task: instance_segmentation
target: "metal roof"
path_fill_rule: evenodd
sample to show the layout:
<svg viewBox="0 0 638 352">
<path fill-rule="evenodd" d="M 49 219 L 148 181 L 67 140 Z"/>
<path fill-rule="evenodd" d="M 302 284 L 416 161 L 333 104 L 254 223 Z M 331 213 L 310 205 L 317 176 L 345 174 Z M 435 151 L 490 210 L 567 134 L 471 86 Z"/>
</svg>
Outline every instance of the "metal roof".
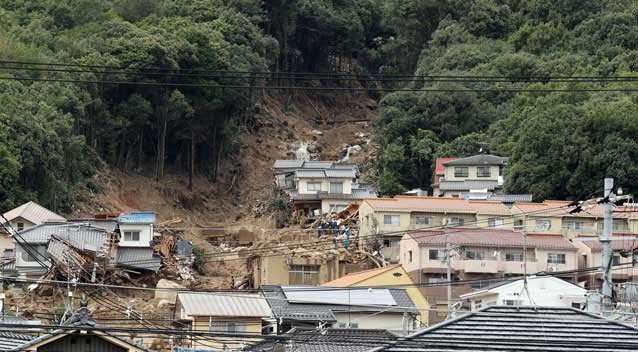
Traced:
<svg viewBox="0 0 638 352">
<path fill-rule="evenodd" d="M 138 248 L 134 247 L 118 247 L 116 261 L 117 265 L 139 269 L 158 271 L 161 267 L 161 258 L 154 255 L 154 252 L 152 248 L 148 248 L 142 247 Z"/>
<path fill-rule="evenodd" d="M 454 181 L 440 180 L 439 185 L 439 189 L 442 191 L 453 191 L 486 190 L 490 191 L 500 187 L 497 180 L 474 180 Z"/>
<path fill-rule="evenodd" d="M 345 312 L 365 312 L 404 313 L 418 314 L 419 312 L 416 306 L 407 293 L 405 289 L 388 289 L 397 306 L 376 304 L 372 305 L 356 305 L 325 303 L 299 303 L 289 302 L 281 286 L 264 285 L 263 292 L 265 297 L 272 310 L 274 317 L 298 321 L 313 321 L 332 322 L 336 321 L 334 313 Z M 313 287 L 316 292 L 327 289 L 323 287 Z M 363 290 L 367 290 L 367 288 L 351 289 L 352 291 Z M 327 291 L 331 291 L 329 287 Z"/>
<path fill-rule="evenodd" d="M 356 178 L 356 171 L 352 169 L 336 169 L 314 170 L 307 170 L 304 169 L 300 170 L 296 170 L 294 175 L 298 178 Z"/>
<path fill-rule="evenodd" d="M 132 212 L 126 213 L 120 215 L 117 219 L 118 223 L 123 224 L 155 224 L 157 216 L 155 212 L 151 211 L 136 211 Z"/>
<path fill-rule="evenodd" d="M 289 303 L 308 303 L 323 304 L 346 305 L 373 305 L 396 306 L 396 302 L 388 289 L 361 289 L 357 290 L 336 288 L 332 289 L 327 288 L 318 290 L 316 287 L 282 286 L 282 289 Z"/>
<path fill-rule="evenodd" d="M 43 223 L 24 230 L 18 233 L 28 243 L 47 243 L 52 235 L 56 235 L 59 238 L 69 242 L 77 248 L 83 250 L 98 251 L 103 247 L 108 238 L 108 234 L 104 229 L 91 226 L 86 224 L 74 223 Z"/>
<path fill-rule="evenodd" d="M 471 156 L 448 161 L 442 164 L 446 166 L 477 165 L 505 165 L 509 158 L 488 154 L 479 154 L 477 155 Z"/>
<path fill-rule="evenodd" d="M 29 201 L 3 214 L 6 219 L 10 221 L 19 217 L 21 217 L 35 224 L 39 224 L 48 221 L 55 221 L 62 222 L 67 220 L 60 215 L 53 212 L 32 201 Z M 1 222 L 5 222 L 3 218 Z"/>
<path fill-rule="evenodd" d="M 213 294 L 209 293 L 178 293 L 177 300 L 183 308 L 186 315 L 191 316 L 217 316 L 240 317 L 272 317 L 272 312 L 264 297 L 257 294 L 240 294 L 236 293 L 230 294 L 217 293 Z"/>
<path fill-rule="evenodd" d="M 292 200 L 320 200 L 324 199 L 347 200 L 360 200 L 368 198 L 376 198 L 377 196 L 376 190 L 373 189 L 359 188 L 356 189 L 352 189 L 352 193 L 348 194 L 344 193 L 334 193 L 324 192 L 320 191 L 316 193 L 302 194 L 295 190 L 292 190 L 288 192 Z"/>
<path fill-rule="evenodd" d="M 319 331 L 315 329 L 307 330 L 293 329 L 285 334 L 280 336 L 281 340 L 277 342 L 271 340 L 252 346 L 245 348 L 244 351 L 257 352 L 274 352 L 278 344 L 281 349 L 276 350 L 283 352 L 363 352 L 371 348 L 383 345 L 395 341 L 398 337 L 387 330 L 377 329 L 340 329 L 330 328 L 323 331 Z"/>
<path fill-rule="evenodd" d="M 118 223 L 115 219 L 69 219 L 68 222 L 71 223 L 75 223 L 86 224 L 92 227 L 100 228 L 104 230 L 109 233 L 114 232 L 117 227 Z"/>
<path fill-rule="evenodd" d="M 464 315 L 458 318 L 441 323 L 379 348 L 372 349 L 369 351 L 403 352 L 407 351 L 438 352 L 466 351 L 487 352 L 506 351 L 541 352 L 617 352 L 638 350 L 638 329 L 570 308 L 492 306 L 477 312 Z"/>
</svg>

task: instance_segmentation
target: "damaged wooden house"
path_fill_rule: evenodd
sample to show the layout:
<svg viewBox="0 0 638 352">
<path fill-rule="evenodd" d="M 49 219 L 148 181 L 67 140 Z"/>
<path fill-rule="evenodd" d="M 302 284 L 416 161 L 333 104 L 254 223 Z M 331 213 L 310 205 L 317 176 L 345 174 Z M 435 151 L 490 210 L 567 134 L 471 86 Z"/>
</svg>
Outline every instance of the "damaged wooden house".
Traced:
<svg viewBox="0 0 638 352">
<path fill-rule="evenodd" d="M 289 195 L 295 210 L 304 215 L 310 217 L 342 211 L 351 203 L 359 203 L 363 199 L 376 197 L 376 191 L 372 186 L 359 183 L 359 170 L 356 165 L 329 161 L 281 160 L 277 160 L 273 166 L 276 185 Z"/>
<path fill-rule="evenodd" d="M 134 273 L 157 272 L 161 267 L 161 258 L 154 253 L 153 245 L 155 214 L 151 212 L 133 212 L 120 215 L 115 219 L 80 219 L 63 222 L 45 222 L 20 231 L 13 236 L 15 243 L 15 273 L 21 277 L 39 277 L 48 272 L 52 266 L 63 275 L 81 275 L 89 279 L 93 276 L 102 274 L 108 269 L 116 268 Z"/>
</svg>

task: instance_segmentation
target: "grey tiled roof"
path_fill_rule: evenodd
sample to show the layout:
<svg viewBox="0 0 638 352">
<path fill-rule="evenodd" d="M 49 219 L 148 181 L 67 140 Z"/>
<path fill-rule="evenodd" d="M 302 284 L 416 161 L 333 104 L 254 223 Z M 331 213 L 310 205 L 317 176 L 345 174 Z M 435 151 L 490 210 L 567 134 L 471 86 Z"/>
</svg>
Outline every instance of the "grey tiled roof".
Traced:
<svg viewBox="0 0 638 352">
<path fill-rule="evenodd" d="M 404 289 L 387 289 L 389 290 L 397 305 L 396 307 L 389 306 L 361 306 L 329 304 L 305 303 L 289 303 L 281 287 L 268 285 L 263 287 L 263 293 L 271 308 L 275 318 L 281 318 L 289 320 L 302 321 L 319 321 L 332 322 L 336 321 L 334 313 L 345 312 L 404 312 L 418 314 L 418 310 L 414 303 Z M 319 288 L 316 289 L 327 290 L 331 288 Z M 363 287 L 362 290 L 368 290 Z"/>
<path fill-rule="evenodd" d="M 356 178 L 357 172 L 353 169 L 336 169 L 314 170 L 295 170 L 295 176 L 299 178 Z"/>
<path fill-rule="evenodd" d="M 0 331 L 0 351 L 6 351 L 14 349 L 21 345 L 22 345 L 29 341 L 33 339 L 34 337 L 27 335 L 6 331 Z"/>
<path fill-rule="evenodd" d="M 397 352 L 410 351 L 436 352 L 469 351 L 491 352 L 502 351 L 569 352 L 605 352 L 638 351 L 638 330 L 629 326 L 614 322 L 570 308 L 533 307 L 523 308 L 500 306 L 492 306 L 478 312 L 467 314 L 458 318 L 441 323 L 397 341 L 375 351 Z"/>
<path fill-rule="evenodd" d="M 157 271 L 161 268 L 161 258 L 153 255 L 153 249 L 142 247 L 138 248 L 132 247 L 119 247 L 117 250 L 117 257 L 116 261 L 117 265 L 138 269 Z"/>
<path fill-rule="evenodd" d="M 479 154 L 472 156 L 448 161 L 444 163 L 445 166 L 478 165 L 503 165 L 507 163 L 508 158 L 489 154 Z"/>
<path fill-rule="evenodd" d="M 484 200 L 488 200 L 506 202 L 530 202 L 534 199 L 532 194 L 503 194 L 485 193 L 481 193 L 473 192 L 471 193 L 463 193 L 462 196 L 465 199 L 470 199 L 477 200 L 479 199 Z"/>
<path fill-rule="evenodd" d="M 258 294 L 241 293 L 237 294 L 209 293 L 177 293 L 177 299 L 181 304 L 186 315 L 191 316 L 211 316 L 250 317 L 270 317 L 272 313 L 268 304 L 264 298 Z"/>
<path fill-rule="evenodd" d="M 276 342 L 271 340 L 257 345 L 246 348 L 245 351 L 256 352 L 274 352 L 277 344 L 284 348 L 278 351 L 285 352 L 363 352 L 372 348 L 386 344 L 396 340 L 397 336 L 386 330 L 376 329 L 328 329 L 323 332 L 315 330 L 302 330 L 294 329 L 281 336 L 283 339 Z"/>
<path fill-rule="evenodd" d="M 71 223 L 76 223 L 87 224 L 90 226 L 100 228 L 110 233 L 114 232 L 117 227 L 118 223 L 115 219 L 69 219 L 68 222 Z"/>
<path fill-rule="evenodd" d="M 5 218 L 10 221 L 16 218 L 20 217 L 25 219 L 35 224 L 42 223 L 46 221 L 65 221 L 66 219 L 60 215 L 53 212 L 32 201 L 29 201 L 3 214 Z"/>
<path fill-rule="evenodd" d="M 491 191 L 499 187 L 498 181 L 494 180 L 476 180 L 454 181 L 447 181 L 442 179 L 439 184 L 439 189 L 442 191 L 458 191 L 479 190 L 486 189 Z"/>
<path fill-rule="evenodd" d="M 377 197 L 377 192 L 373 189 L 366 189 L 363 188 L 359 189 L 353 189 L 351 194 L 336 193 L 322 192 L 318 192 L 314 194 L 301 194 L 294 190 L 289 192 L 291 199 L 296 200 L 313 200 L 332 199 L 355 200 L 360 200 L 368 198 L 373 198 Z"/>
</svg>

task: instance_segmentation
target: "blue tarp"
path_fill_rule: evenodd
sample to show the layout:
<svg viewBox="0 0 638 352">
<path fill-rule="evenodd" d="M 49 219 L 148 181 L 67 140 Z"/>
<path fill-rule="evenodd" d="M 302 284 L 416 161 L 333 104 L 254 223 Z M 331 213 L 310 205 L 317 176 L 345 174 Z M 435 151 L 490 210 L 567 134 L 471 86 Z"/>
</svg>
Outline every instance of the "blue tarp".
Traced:
<svg viewBox="0 0 638 352">
<path fill-rule="evenodd" d="M 154 224 L 156 221 L 156 213 L 152 211 L 136 211 L 122 214 L 117 218 L 118 223 L 127 224 Z"/>
</svg>

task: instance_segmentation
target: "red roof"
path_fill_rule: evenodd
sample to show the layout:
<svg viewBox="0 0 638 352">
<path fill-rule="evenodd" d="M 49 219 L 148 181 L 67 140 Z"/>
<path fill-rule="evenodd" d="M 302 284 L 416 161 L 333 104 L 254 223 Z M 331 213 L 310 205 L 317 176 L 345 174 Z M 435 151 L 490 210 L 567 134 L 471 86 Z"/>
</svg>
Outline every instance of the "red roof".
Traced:
<svg viewBox="0 0 638 352">
<path fill-rule="evenodd" d="M 611 241 L 613 251 L 632 251 L 638 247 L 638 242 L 636 234 L 626 233 L 614 233 L 613 236 L 615 239 Z M 599 237 L 590 237 L 575 238 L 580 241 L 589 248 L 594 252 L 598 252 L 602 251 L 602 244 L 599 240 Z M 617 237 L 628 237 L 625 239 L 617 239 Z"/>
<path fill-rule="evenodd" d="M 433 183 L 436 184 L 439 182 L 439 178 L 444 175 L 444 163 L 454 160 L 458 159 L 460 158 L 454 157 L 443 157 L 441 158 L 437 158 L 435 161 L 435 170 L 433 179 Z"/>
<path fill-rule="evenodd" d="M 576 247 L 560 234 L 528 234 L 526 242 L 521 232 L 504 229 L 464 228 L 449 228 L 451 229 L 413 231 L 409 232 L 410 236 L 421 245 L 445 246 L 447 242 L 456 246 L 461 246 L 465 245 L 483 247 L 518 248 L 529 247 L 527 248 L 555 249 L 577 251 Z"/>
</svg>

